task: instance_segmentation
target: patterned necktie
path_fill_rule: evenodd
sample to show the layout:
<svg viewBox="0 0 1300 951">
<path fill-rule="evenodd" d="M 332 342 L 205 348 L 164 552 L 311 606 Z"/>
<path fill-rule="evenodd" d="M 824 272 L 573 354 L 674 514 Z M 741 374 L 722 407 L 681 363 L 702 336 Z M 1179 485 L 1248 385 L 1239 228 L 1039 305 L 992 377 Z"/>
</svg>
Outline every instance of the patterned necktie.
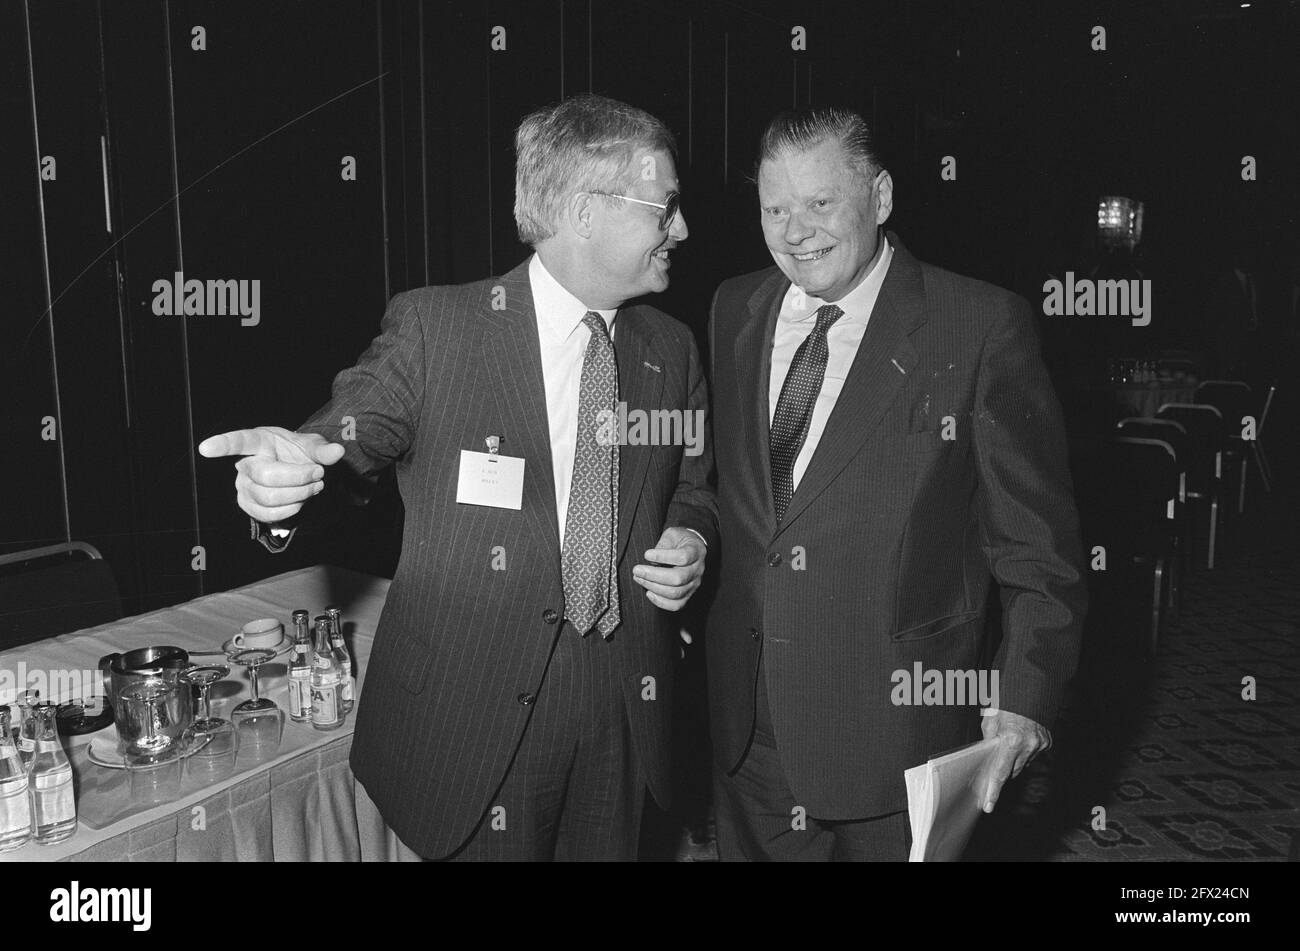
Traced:
<svg viewBox="0 0 1300 951">
<path fill-rule="evenodd" d="M 778 522 L 782 520 L 793 495 L 793 470 L 796 458 L 806 438 L 814 406 L 821 389 L 829 354 L 826 336 L 828 329 L 844 312 L 837 306 L 828 303 L 817 310 L 815 328 L 797 349 L 782 387 L 770 430 L 769 443 L 771 474 L 775 509 Z"/>
<path fill-rule="evenodd" d="M 618 380 L 615 352 L 603 317 L 589 310 L 582 320 L 592 332 L 583 360 L 579 392 L 578 421 L 574 463 L 562 551 L 562 575 L 566 617 L 580 634 L 586 636 L 594 626 L 607 639 L 620 622 L 620 615 L 615 546 L 618 530 L 619 453 L 613 425 L 617 410 Z"/>
</svg>

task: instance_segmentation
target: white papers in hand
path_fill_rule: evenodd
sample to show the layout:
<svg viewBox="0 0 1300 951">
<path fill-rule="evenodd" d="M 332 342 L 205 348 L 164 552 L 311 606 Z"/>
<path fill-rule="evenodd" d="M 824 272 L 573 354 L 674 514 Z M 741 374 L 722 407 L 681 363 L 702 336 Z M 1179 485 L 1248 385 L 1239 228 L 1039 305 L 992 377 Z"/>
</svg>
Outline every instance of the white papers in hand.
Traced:
<svg viewBox="0 0 1300 951">
<path fill-rule="evenodd" d="M 988 781 L 987 772 L 998 744 L 997 739 L 985 739 L 929 760 L 927 763 L 906 770 L 904 774 L 908 795 L 909 815 L 913 840 L 909 861 L 917 862 L 959 861 L 980 815 Z"/>
</svg>

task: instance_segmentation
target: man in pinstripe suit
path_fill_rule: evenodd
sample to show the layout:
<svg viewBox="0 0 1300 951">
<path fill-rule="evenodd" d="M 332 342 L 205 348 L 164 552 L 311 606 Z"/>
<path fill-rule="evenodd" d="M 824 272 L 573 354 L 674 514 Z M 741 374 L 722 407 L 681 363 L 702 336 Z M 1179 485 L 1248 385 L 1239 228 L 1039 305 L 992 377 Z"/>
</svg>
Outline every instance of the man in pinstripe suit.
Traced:
<svg viewBox="0 0 1300 951">
<path fill-rule="evenodd" d="M 507 274 L 463 286 L 427 287 L 395 296 L 377 337 L 357 365 L 336 376 L 331 400 L 294 433 L 268 427 L 214 436 L 199 447 L 204 456 L 239 454 L 238 499 L 265 545 L 278 551 L 293 532 L 274 528 L 322 488 L 326 466 L 368 477 L 393 464 L 406 508 L 402 555 L 382 614 L 358 709 L 351 761 L 355 773 L 403 843 L 428 859 L 629 859 L 635 857 L 645 789 L 667 803 L 676 612 L 700 584 L 707 544 L 716 537 L 716 507 L 708 485 L 707 389 L 691 332 L 653 307 L 623 302 L 668 287 L 669 252 L 688 235 L 677 202 L 672 133 L 641 109 L 587 95 L 529 115 L 517 130 L 516 221 L 535 254 Z M 631 431 L 612 441 L 606 423 L 625 404 L 628 413 L 695 414 L 697 444 L 635 444 Z M 522 487 L 508 473 L 522 462 Z"/>
<path fill-rule="evenodd" d="M 723 859 L 906 859 L 908 839 L 904 770 L 975 737 L 977 697 L 900 688 L 902 680 L 993 668 L 997 695 L 984 711 L 983 734 L 999 742 L 982 806 L 990 811 L 1003 783 L 1050 743 L 1049 729 L 1076 664 L 1086 593 L 1060 413 L 1040 357 L 1030 307 L 1006 291 L 920 263 L 882 226 L 892 210 L 892 180 L 876 158 L 864 120 L 853 112 L 815 108 L 777 117 L 762 138 L 757 176 L 763 234 L 777 266 L 727 281 L 716 291 L 710 324 L 722 547 L 719 588 L 707 631 L 709 690 L 715 754 L 719 846 Z M 984 640 L 985 602 L 992 577 L 1001 584 L 1004 629 L 995 657 Z"/>
</svg>

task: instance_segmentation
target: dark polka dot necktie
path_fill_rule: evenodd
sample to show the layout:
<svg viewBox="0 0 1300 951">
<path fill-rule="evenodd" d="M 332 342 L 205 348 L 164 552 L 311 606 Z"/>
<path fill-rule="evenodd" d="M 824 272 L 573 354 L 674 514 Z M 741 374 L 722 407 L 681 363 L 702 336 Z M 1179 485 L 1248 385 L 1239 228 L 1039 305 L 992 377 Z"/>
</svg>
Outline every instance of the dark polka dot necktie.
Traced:
<svg viewBox="0 0 1300 951">
<path fill-rule="evenodd" d="M 775 511 L 778 522 L 782 520 L 793 496 L 793 467 L 807 435 L 813 410 L 822 385 L 829 354 L 826 336 L 830 326 L 844 313 L 837 305 L 827 304 L 817 310 L 815 327 L 796 351 L 781 390 L 770 430 L 769 443 L 771 474 Z"/>
<path fill-rule="evenodd" d="M 620 622 L 620 613 L 615 546 L 618 530 L 619 453 L 613 421 L 617 414 L 618 378 L 615 352 L 603 317 L 589 310 L 582 320 L 592 333 L 582 362 L 575 455 L 562 549 L 562 578 L 565 600 L 565 616 L 583 637 L 595 628 L 607 639 Z"/>
</svg>

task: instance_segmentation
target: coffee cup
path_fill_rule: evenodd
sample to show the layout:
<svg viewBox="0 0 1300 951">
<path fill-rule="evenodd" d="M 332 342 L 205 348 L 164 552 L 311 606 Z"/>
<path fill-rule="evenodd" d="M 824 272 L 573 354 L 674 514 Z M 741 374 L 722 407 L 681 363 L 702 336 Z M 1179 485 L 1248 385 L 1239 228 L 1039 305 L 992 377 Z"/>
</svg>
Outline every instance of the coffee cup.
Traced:
<svg viewBox="0 0 1300 951">
<path fill-rule="evenodd" d="M 264 618 L 247 622 L 242 625 L 241 631 L 232 637 L 232 642 L 238 650 L 248 649 L 271 648 L 277 647 L 281 643 L 283 632 L 283 624 L 274 618 Z"/>
</svg>

